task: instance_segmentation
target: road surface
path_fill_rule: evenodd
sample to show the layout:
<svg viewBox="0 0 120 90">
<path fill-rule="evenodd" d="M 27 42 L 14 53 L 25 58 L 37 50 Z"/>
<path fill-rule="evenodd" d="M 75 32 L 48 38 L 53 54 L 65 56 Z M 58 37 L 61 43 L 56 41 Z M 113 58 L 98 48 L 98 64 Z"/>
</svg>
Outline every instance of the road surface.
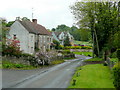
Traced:
<svg viewBox="0 0 120 90">
<path fill-rule="evenodd" d="M 84 60 L 89 58 L 91 57 L 87 57 L 81 56 L 77 59 L 69 60 L 63 63 L 50 68 L 44 69 L 43 70 L 29 71 L 25 70 L 17 71 L 8 70 L 10 71 L 3 70 L 2 74 L 3 76 L 3 82 L 2 80 L 3 84 L 2 87 L 5 88 L 67 88 L 69 85 L 69 83 L 75 71 L 76 67 L 80 66 Z"/>
</svg>

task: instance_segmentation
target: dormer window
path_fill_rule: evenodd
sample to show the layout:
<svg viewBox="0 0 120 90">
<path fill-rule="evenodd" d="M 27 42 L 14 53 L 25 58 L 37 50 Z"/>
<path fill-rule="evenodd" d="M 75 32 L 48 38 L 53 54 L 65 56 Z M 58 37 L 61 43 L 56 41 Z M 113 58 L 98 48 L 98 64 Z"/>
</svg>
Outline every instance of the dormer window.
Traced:
<svg viewBox="0 0 120 90">
<path fill-rule="evenodd" d="M 16 34 L 14 34 L 13 37 L 14 40 L 17 39 Z"/>
</svg>

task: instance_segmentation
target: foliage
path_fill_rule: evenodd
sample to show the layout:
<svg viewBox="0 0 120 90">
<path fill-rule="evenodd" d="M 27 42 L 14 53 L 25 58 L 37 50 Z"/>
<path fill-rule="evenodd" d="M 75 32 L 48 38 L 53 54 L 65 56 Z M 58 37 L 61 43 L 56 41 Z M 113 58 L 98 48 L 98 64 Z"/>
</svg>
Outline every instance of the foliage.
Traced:
<svg viewBox="0 0 120 90">
<path fill-rule="evenodd" d="M 114 80 L 110 79 L 111 75 L 109 68 L 104 66 L 101 64 L 95 64 L 93 65 L 87 65 L 77 68 L 77 69 L 73 77 L 72 76 L 72 80 L 71 80 L 69 88 L 114 88 L 113 81 Z M 76 85 L 73 86 L 72 83 L 73 83 L 73 79 L 77 80 L 76 81 Z M 77 75 L 79 72 L 80 74 L 79 76 Z M 82 67 L 82 71 L 81 69 Z"/>
<path fill-rule="evenodd" d="M 65 46 L 64 49 L 92 49 L 92 47 L 88 46 Z"/>
<path fill-rule="evenodd" d="M 55 30 L 55 28 L 54 28 L 51 30 L 60 31 L 58 32 L 63 31 L 69 31 L 70 29 L 70 27 L 63 24 L 62 25 L 58 25 Z"/>
<path fill-rule="evenodd" d="M 71 43 L 69 38 L 68 35 L 64 41 L 64 46 L 71 46 Z"/>
<path fill-rule="evenodd" d="M 65 31 L 69 31 L 72 36 L 73 34 L 74 39 L 76 40 L 80 40 L 85 41 L 83 40 L 87 41 L 91 39 L 90 32 L 90 30 L 86 29 L 79 28 L 81 29 L 79 29 L 75 26 L 70 27 L 63 24 L 62 25 L 58 25 L 57 27 L 52 29 L 52 31 L 58 32 Z"/>
<path fill-rule="evenodd" d="M 82 45 L 88 46 L 92 46 L 92 43 L 89 41 L 90 42 L 86 41 L 88 42 L 84 41 L 74 41 L 74 44 L 79 46 Z"/>
<path fill-rule="evenodd" d="M 53 60 L 55 61 L 51 61 L 51 65 L 53 65 L 60 64 L 64 62 L 64 60 Z"/>
<path fill-rule="evenodd" d="M 15 21 L 9 21 L 6 25 L 6 27 L 10 27 Z"/>
<path fill-rule="evenodd" d="M 62 52 L 61 50 L 62 54 L 70 54 L 71 53 L 70 50 L 62 50 Z"/>
<path fill-rule="evenodd" d="M 0 42 L 2 39 L 2 43 L 4 43 L 5 45 L 6 41 L 6 35 L 8 34 L 9 28 L 6 27 L 7 23 L 7 20 L 3 18 L 0 18 L 0 25 L 2 25 L 2 30 L 0 30 L 0 37 L 1 35 Z M 0 29 L 1 29 L 1 28 L 0 27 Z"/>
<path fill-rule="evenodd" d="M 104 47 L 108 47 L 108 51 L 109 50 L 114 47 L 118 47 L 120 43 L 117 43 L 118 42 L 119 42 L 118 38 L 120 34 L 118 34 L 119 30 L 119 25 L 120 25 L 118 21 L 120 20 L 120 18 L 118 16 L 118 2 L 81 2 L 77 1 L 74 5 L 70 7 L 72 11 L 72 12 L 74 15 L 77 22 L 77 25 L 82 28 L 87 28 L 91 30 L 92 39 L 94 36 L 94 51 L 97 56 L 100 54 L 99 51 L 102 52 Z M 114 43 L 111 41 L 115 41 L 116 42 L 117 46 L 114 46 Z M 115 34 L 117 34 L 116 36 L 115 38 Z"/>
<path fill-rule="evenodd" d="M 118 49 L 117 52 L 117 57 L 120 62 L 120 49 Z"/>
<path fill-rule="evenodd" d="M 29 65 L 19 64 L 14 63 L 4 60 L 2 62 L 2 68 L 13 69 L 23 69 L 21 70 L 26 69 L 34 69 L 35 67 Z"/>
<path fill-rule="evenodd" d="M 53 40 L 53 42 L 55 45 L 55 49 L 60 49 L 61 47 L 60 48 L 60 44 L 57 40 Z"/>
<path fill-rule="evenodd" d="M 93 58 L 85 60 L 86 61 L 103 61 L 103 59 L 101 58 Z"/>
<path fill-rule="evenodd" d="M 13 56 L 20 57 L 22 53 L 20 50 L 19 43 L 21 43 L 17 40 L 11 40 L 11 41 L 8 45 L 2 44 L 2 49 L 3 47 L 2 52 L 3 57 L 4 55 L 8 55 Z"/>
<path fill-rule="evenodd" d="M 114 53 L 111 53 L 109 57 L 112 58 L 116 58 L 117 56 L 117 52 L 112 52 Z"/>
<path fill-rule="evenodd" d="M 73 52 L 74 54 L 87 56 L 92 56 L 92 52 Z"/>
<path fill-rule="evenodd" d="M 120 88 L 120 62 L 116 64 L 113 68 L 114 81 L 114 85 L 116 88 Z"/>
<path fill-rule="evenodd" d="M 110 62 L 111 61 L 115 63 L 119 62 L 118 61 L 118 58 L 110 58 Z"/>
</svg>

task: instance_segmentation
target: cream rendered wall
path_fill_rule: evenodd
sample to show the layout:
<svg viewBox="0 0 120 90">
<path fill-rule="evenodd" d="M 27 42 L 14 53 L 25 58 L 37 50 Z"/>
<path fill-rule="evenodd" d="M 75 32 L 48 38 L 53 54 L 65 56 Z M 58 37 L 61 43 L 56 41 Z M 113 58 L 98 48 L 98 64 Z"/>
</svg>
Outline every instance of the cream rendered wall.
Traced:
<svg viewBox="0 0 120 90">
<path fill-rule="evenodd" d="M 12 39 L 13 39 L 13 35 L 15 34 L 17 38 L 20 42 L 20 51 L 21 49 L 24 53 L 28 53 L 31 54 L 29 49 L 31 49 L 29 47 L 33 46 L 34 49 L 33 43 L 32 45 L 30 41 L 32 41 L 28 38 L 32 35 L 29 35 L 29 32 L 21 25 L 19 21 L 15 21 L 15 22 L 11 27 L 9 33 Z M 34 36 L 33 35 L 33 37 L 34 37 Z"/>
<path fill-rule="evenodd" d="M 31 34 L 30 32 L 29 37 L 29 41 L 28 45 L 29 53 L 32 54 L 35 52 L 35 34 Z"/>
</svg>

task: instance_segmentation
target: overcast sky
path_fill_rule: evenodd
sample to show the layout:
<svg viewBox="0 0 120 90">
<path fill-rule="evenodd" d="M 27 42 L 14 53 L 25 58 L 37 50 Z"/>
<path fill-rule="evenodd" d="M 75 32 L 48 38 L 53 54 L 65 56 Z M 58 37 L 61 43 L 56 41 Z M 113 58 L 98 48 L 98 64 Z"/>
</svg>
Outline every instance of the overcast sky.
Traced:
<svg viewBox="0 0 120 90">
<path fill-rule="evenodd" d="M 34 14 L 33 17 L 38 20 L 38 23 L 44 26 L 48 29 L 56 28 L 58 24 L 59 25 L 64 24 L 68 26 L 72 26 L 75 21 L 74 22 L 74 18 L 69 7 L 69 6 L 75 4 L 73 3 L 77 1 L 75 0 L 3 0 L 1 1 L 0 10 L 0 17 L 3 17 L 7 19 L 7 21 L 11 21 L 15 20 L 15 18 L 19 16 L 22 17 L 29 17 L 27 18 L 32 19 L 32 10 Z M 33 7 L 33 11 L 32 9 Z"/>
</svg>

